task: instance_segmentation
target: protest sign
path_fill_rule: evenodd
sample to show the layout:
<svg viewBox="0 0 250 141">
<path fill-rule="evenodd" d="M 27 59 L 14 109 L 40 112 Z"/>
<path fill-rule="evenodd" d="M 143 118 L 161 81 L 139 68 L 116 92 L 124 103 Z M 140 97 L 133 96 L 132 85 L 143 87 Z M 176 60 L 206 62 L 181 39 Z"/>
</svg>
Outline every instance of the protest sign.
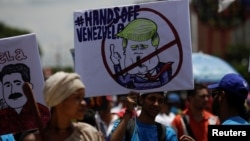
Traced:
<svg viewBox="0 0 250 141">
<path fill-rule="evenodd" d="M 0 39 L 0 48 L 1 52 L 0 59 L 0 89 L 1 93 L 0 98 L 1 103 L 0 106 L 0 134 L 13 133 L 17 133 L 25 130 L 37 128 L 39 127 L 33 114 L 31 114 L 32 108 L 35 108 L 36 105 L 30 105 L 31 100 L 24 94 L 23 87 L 24 83 L 27 82 L 29 83 L 34 93 L 34 99 L 36 100 L 38 109 L 41 114 L 44 124 L 49 118 L 49 113 L 48 108 L 44 105 L 43 90 L 44 81 L 37 43 L 35 34 L 31 33 L 33 34 L 29 34 L 6 38 Z"/>
<path fill-rule="evenodd" d="M 80 74 L 82 80 L 86 86 L 86 96 L 114 95 L 127 93 L 131 91 L 143 92 L 162 91 L 193 89 L 193 80 L 191 56 L 192 52 L 190 32 L 190 27 L 189 2 L 184 0 L 177 0 L 175 1 L 164 1 L 148 3 L 98 9 L 82 10 L 78 10 L 74 11 L 74 36 L 75 50 L 74 54 L 75 66 L 75 71 Z"/>
</svg>

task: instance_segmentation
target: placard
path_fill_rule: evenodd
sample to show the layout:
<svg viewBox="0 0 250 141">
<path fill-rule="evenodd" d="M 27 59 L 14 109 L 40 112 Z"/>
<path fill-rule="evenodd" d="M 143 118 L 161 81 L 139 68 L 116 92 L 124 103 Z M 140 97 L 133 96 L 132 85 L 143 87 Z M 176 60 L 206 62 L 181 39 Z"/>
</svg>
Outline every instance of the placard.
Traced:
<svg viewBox="0 0 250 141">
<path fill-rule="evenodd" d="M 191 42 L 189 4 L 188 0 L 176 0 L 174 1 L 163 1 L 123 6 L 98 9 L 82 10 L 78 10 L 74 11 L 74 17 L 75 67 L 75 71 L 80 74 L 82 80 L 86 86 L 86 96 L 114 95 L 127 93 L 131 91 L 143 92 L 164 91 L 193 89 L 193 80 L 191 56 L 192 51 Z"/>
<path fill-rule="evenodd" d="M 35 105 L 29 105 L 31 99 L 28 99 L 23 90 L 23 85 L 25 82 L 29 82 L 33 92 L 39 110 L 42 117 L 42 122 L 46 122 L 49 118 L 49 113 L 48 108 L 44 105 L 43 91 L 44 81 L 40 59 L 38 49 L 35 33 L 7 38 L 0 39 L 0 82 L 1 80 L 0 87 L 1 94 L 0 97 L 0 134 L 12 133 L 16 133 L 24 131 L 30 129 L 38 128 L 37 120 L 32 113 L 32 108 L 35 108 Z"/>
</svg>

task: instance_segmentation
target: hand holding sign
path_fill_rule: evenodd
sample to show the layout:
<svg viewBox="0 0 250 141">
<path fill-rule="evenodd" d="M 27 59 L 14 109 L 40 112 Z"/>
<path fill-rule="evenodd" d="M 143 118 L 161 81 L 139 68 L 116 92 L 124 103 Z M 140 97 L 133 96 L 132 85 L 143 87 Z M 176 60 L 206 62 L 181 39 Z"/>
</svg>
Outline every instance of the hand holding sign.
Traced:
<svg viewBox="0 0 250 141">
<path fill-rule="evenodd" d="M 124 114 L 130 114 L 130 117 L 132 117 L 136 116 L 136 112 L 134 108 L 137 106 L 137 102 L 138 100 L 139 94 L 133 91 L 132 91 L 127 95 L 126 102 L 126 113 Z"/>
<path fill-rule="evenodd" d="M 137 104 L 137 99 L 139 95 L 138 94 L 138 93 L 131 91 L 127 96 L 127 100 L 126 105 L 127 109 L 131 111 L 135 109 L 134 108 Z"/>
<path fill-rule="evenodd" d="M 116 45 L 112 44 L 110 46 L 110 54 L 111 52 L 110 58 L 112 62 L 114 65 L 118 65 L 120 62 L 121 57 L 119 53 L 117 52 L 115 52 L 115 46 Z"/>
</svg>

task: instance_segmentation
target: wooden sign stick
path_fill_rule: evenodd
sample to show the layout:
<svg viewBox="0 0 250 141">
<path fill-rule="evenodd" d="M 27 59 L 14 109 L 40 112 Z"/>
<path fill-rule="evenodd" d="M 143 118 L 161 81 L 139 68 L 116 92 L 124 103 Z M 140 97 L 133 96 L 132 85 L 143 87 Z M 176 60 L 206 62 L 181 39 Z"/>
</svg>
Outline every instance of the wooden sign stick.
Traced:
<svg viewBox="0 0 250 141">
<path fill-rule="evenodd" d="M 25 82 L 23 86 L 23 89 L 24 93 L 26 96 L 28 100 L 29 108 L 30 108 L 33 115 L 35 116 L 36 122 L 38 125 L 39 130 L 42 140 L 44 141 L 44 135 L 43 131 L 44 127 L 41 119 L 40 112 L 37 105 L 36 101 L 34 97 L 34 95 L 29 83 L 27 82 Z"/>
</svg>

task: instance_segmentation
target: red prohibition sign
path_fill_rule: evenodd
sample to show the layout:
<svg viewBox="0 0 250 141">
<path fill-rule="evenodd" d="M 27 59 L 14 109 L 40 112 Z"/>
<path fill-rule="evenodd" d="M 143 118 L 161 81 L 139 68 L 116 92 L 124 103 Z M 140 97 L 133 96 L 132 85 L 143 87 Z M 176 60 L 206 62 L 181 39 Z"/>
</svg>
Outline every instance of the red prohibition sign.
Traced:
<svg viewBox="0 0 250 141">
<path fill-rule="evenodd" d="M 175 39 L 159 48 L 154 52 L 141 59 L 140 61 L 130 65 L 125 68 L 118 73 L 117 74 L 113 74 L 107 62 L 105 52 L 105 37 L 102 41 L 101 49 L 102 57 L 103 62 L 106 69 L 110 76 L 115 80 L 120 75 L 122 75 L 130 70 L 134 68 L 140 64 L 144 62 L 167 49 L 176 44 L 177 44 L 178 49 L 179 53 L 179 62 L 176 70 L 170 79 L 169 82 L 178 74 L 182 65 L 183 59 L 183 54 L 182 45 L 178 34 L 175 28 L 171 22 L 163 15 L 159 12 L 153 9 L 149 8 L 141 8 L 137 11 L 141 12 L 146 11 L 151 12 L 157 15 L 163 19 L 170 28 L 174 35 Z M 112 24 L 111 22 L 110 27 Z M 120 19 L 122 17 L 121 15 Z"/>
</svg>

